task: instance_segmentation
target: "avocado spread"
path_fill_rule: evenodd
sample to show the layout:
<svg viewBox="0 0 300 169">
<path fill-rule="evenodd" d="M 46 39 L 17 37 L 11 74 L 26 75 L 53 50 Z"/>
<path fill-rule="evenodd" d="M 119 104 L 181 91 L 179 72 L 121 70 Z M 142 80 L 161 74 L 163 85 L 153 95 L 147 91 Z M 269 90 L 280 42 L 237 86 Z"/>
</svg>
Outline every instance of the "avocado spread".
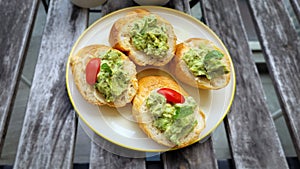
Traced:
<svg viewBox="0 0 300 169">
<path fill-rule="evenodd" d="M 223 75 L 229 73 L 229 71 L 222 61 L 221 60 L 224 56 L 224 54 L 217 50 L 210 50 L 203 48 L 192 48 L 183 54 L 183 59 L 189 68 L 189 69 L 194 76 L 199 77 L 205 77 L 210 80 L 212 79 Z"/>
<path fill-rule="evenodd" d="M 146 105 L 153 117 L 153 125 L 159 130 L 173 143 L 177 145 L 180 144 L 180 139 L 188 135 L 194 128 L 197 124 L 197 120 L 195 118 L 194 113 L 196 106 L 195 100 L 191 97 L 185 97 L 185 101 L 182 105 L 180 103 L 172 105 L 167 102 L 165 97 L 153 90 L 146 101 Z"/>
<path fill-rule="evenodd" d="M 106 101 L 108 102 L 112 102 L 126 90 L 128 86 L 129 82 L 129 78 L 126 72 L 124 72 L 123 64 L 123 60 L 121 58 L 121 53 L 118 52 L 113 50 L 110 50 L 105 53 L 100 54 L 99 58 L 101 59 L 101 63 L 100 70 L 97 76 L 97 80 L 95 86 L 95 87 L 100 93 L 104 95 Z"/>
<path fill-rule="evenodd" d="M 132 27 L 130 31 L 131 41 L 131 42 L 136 49 L 142 51 L 148 55 L 152 55 L 152 56 L 157 58 L 161 58 L 165 56 L 169 48 L 168 43 L 168 37 L 167 35 L 165 26 L 159 26 L 157 23 L 157 18 L 153 15 L 148 15 L 150 16 L 146 16 L 141 19 L 134 22 Z"/>
</svg>

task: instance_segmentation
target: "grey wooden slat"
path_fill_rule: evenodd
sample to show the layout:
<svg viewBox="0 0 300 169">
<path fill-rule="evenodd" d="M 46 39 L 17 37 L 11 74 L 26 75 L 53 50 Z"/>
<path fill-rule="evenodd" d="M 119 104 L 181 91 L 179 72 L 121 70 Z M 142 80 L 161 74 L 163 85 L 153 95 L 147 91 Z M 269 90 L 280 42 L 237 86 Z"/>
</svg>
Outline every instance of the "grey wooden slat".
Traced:
<svg viewBox="0 0 300 169">
<path fill-rule="evenodd" d="M 54 0 L 50 2 L 48 14 L 40 49 L 28 102 L 16 158 L 13 168 L 72 168 L 73 164 L 73 156 L 76 133 L 77 122 L 76 117 L 68 97 L 65 85 L 65 69 L 67 60 L 72 46 L 75 41 L 87 26 L 87 20 L 88 16 L 87 10 L 80 9 L 72 5 L 70 1 L 66 0 Z"/>
<path fill-rule="evenodd" d="M 16 0 L 8 1 L 1 0 L 0 3 L 0 25 L 2 25 L 0 32 L 0 48 L 1 46 L 0 55 L 0 98 L 0 155 L 2 149 L 10 116 L 15 97 L 18 84 L 20 80 L 20 76 L 24 62 L 27 48 L 29 41 L 30 35 L 35 17 L 36 14 L 38 1 L 36 0 L 28 0 L 20 1 Z"/>
<path fill-rule="evenodd" d="M 117 155 L 110 152 L 93 142 L 92 141 L 90 160 L 90 169 L 121 169 L 119 168 L 126 169 L 146 169 L 146 165 L 145 160 L 144 158 L 137 158 L 121 156 L 118 153 Z M 106 145 L 109 146 L 109 145 L 110 144 Z M 130 154 L 126 155 L 129 156 L 129 155 Z M 111 145 L 114 146 L 116 145 Z"/>
<path fill-rule="evenodd" d="M 290 0 L 291 5 L 299 22 L 300 22 L 300 7 L 299 0 Z"/>
<path fill-rule="evenodd" d="M 133 2 L 135 1 L 130 0 L 118 1 L 120 0 L 108 0 L 103 6 L 102 10 L 102 14 L 105 15 L 109 13 L 123 8 L 138 5 Z M 170 0 L 170 2 L 165 6 L 172 8 L 182 11 L 187 12 L 185 13 L 191 14 L 189 3 L 189 1 L 185 0 Z"/>
<path fill-rule="evenodd" d="M 174 168 L 174 164 L 176 163 L 178 167 L 183 164 L 196 167 L 201 163 L 203 167 L 205 166 L 208 168 L 217 168 L 217 164 L 214 155 L 213 151 L 212 142 L 210 138 L 208 141 L 203 144 L 196 144 L 188 148 L 179 150 L 177 151 L 173 151 L 164 155 L 164 159 L 165 167 L 170 168 Z M 92 142 L 92 146 L 90 162 L 90 168 L 108 168 L 106 167 L 115 168 L 119 168 L 122 166 L 124 167 L 126 163 L 126 168 L 139 168 L 144 167 L 144 159 L 130 159 L 111 154 L 96 144 Z M 133 5 L 132 1 L 122 1 L 121 5 L 118 1 L 114 1 L 110 0 L 102 7 L 102 13 L 107 14 L 115 10 L 129 6 Z M 190 10 L 188 1 L 181 1 L 175 0 L 168 3 L 169 7 L 181 10 L 190 14 Z M 174 157 L 178 156 L 182 158 L 179 158 L 174 161 Z M 191 159 L 191 151 L 194 154 Z M 186 158 L 180 156 L 185 155 Z M 189 160 L 187 164 L 185 160 Z"/>
<path fill-rule="evenodd" d="M 176 9 L 180 11 L 182 11 L 188 14 L 191 14 L 190 3 L 189 5 L 189 0 L 170 0 L 168 4 L 168 7 Z"/>
<path fill-rule="evenodd" d="M 127 168 L 134 168 L 141 169 L 145 168 L 145 159 L 143 158 L 131 158 L 125 157 L 118 155 L 116 155 L 112 153 L 107 151 L 100 146 L 95 143 L 92 142 L 90 160 L 90 168 L 93 169 L 103 168 L 104 169 L 108 168 L 112 169 Z M 125 0 L 121 1 L 115 0 L 108 0 L 102 7 L 102 14 L 105 15 L 112 12 L 122 8 L 129 7 L 134 5 L 134 2 L 130 0 Z"/>
<path fill-rule="evenodd" d="M 170 168 L 179 168 L 183 166 L 186 168 L 201 168 L 214 169 L 218 168 L 217 163 L 217 161 L 214 152 L 212 140 L 210 137 L 208 140 L 203 143 L 195 143 L 194 145 L 181 149 L 174 151 L 167 152 L 163 154 L 163 160 L 165 169 Z M 191 14 L 190 10 L 189 1 L 183 0 L 171 0 L 170 3 L 171 7 L 184 12 L 188 14 Z"/>
<path fill-rule="evenodd" d="M 210 137 L 208 140 L 203 143 L 196 143 L 192 145 L 185 148 L 173 151 L 167 152 L 162 155 L 163 162 L 164 164 L 164 168 L 167 169 L 180 168 L 178 169 L 185 168 L 190 168 L 213 169 L 217 169 L 218 167 L 216 158 L 214 152 L 212 139 Z"/>
<path fill-rule="evenodd" d="M 245 31 L 241 19 L 241 17 L 236 0 L 201 0 L 201 6 L 203 6 L 203 12 L 206 23 L 210 26 L 223 41 L 227 47 L 232 58 L 236 72 L 236 94 L 230 112 L 227 116 L 225 122 L 234 163 L 236 168 L 257 168 L 266 169 L 264 168 L 279 169 L 288 168 L 288 167 L 280 141 L 276 132 L 276 129 L 270 113 L 267 107 L 265 97 L 260 79 L 254 62 L 251 56 L 251 52 L 249 48 Z"/>
<path fill-rule="evenodd" d="M 145 167 L 145 163 L 144 159 L 136 158 L 137 159 L 134 158 L 130 159 L 126 157 L 122 157 L 117 155 L 113 155 L 112 153 L 108 152 L 101 147 L 94 143 L 92 143 L 90 162 L 90 168 L 120 168 L 125 166 L 127 168 L 143 168 Z M 122 1 L 112 0 L 108 0 L 103 6 L 102 10 L 102 14 L 105 15 L 111 12 L 122 8 L 129 7 L 135 5 L 132 0 Z M 177 9 L 181 9 L 187 11 L 189 11 L 189 5 L 187 1 L 179 1 L 175 0 L 174 2 L 170 2 L 171 6 Z"/>
<path fill-rule="evenodd" d="M 136 5 L 134 2 L 135 1 L 129 0 L 125 0 L 121 1 L 117 0 L 106 0 L 108 1 L 104 4 L 103 4 L 102 8 L 102 12 L 103 16 L 114 11 L 124 8 L 129 7 Z"/>
<path fill-rule="evenodd" d="M 300 84 L 300 65 L 300 39 L 290 20 L 287 12 L 282 1 L 262 0 L 249 0 L 250 7 L 255 21 L 254 22 L 258 31 L 258 36 L 262 46 L 268 68 L 272 79 L 275 85 L 275 89 L 279 97 L 280 103 L 292 137 L 299 160 L 300 158 Z"/>
</svg>

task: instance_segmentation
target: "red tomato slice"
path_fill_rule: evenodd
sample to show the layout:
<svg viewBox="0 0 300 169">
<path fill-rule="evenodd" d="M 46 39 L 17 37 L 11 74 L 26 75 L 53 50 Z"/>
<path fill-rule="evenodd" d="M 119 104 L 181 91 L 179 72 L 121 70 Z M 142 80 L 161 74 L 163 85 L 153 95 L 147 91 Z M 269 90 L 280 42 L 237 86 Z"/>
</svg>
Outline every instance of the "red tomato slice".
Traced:
<svg viewBox="0 0 300 169">
<path fill-rule="evenodd" d="M 92 85 L 96 83 L 97 77 L 98 72 L 99 74 L 101 62 L 100 58 L 94 58 L 90 60 L 86 66 L 86 80 L 88 84 Z"/>
<path fill-rule="evenodd" d="M 166 88 L 162 88 L 157 91 L 160 94 L 164 95 L 168 103 L 174 104 L 179 103 L 184 103 L 185 101 L 184 96 L 182 95 L 176 91 L 172 89 Z"/>
</svg>

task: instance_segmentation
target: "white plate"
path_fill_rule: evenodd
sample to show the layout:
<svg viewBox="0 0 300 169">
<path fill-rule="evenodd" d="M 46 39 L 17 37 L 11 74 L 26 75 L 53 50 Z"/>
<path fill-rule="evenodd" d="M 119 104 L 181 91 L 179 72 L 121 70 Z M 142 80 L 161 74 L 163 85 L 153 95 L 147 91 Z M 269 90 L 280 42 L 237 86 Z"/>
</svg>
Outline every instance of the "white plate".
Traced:
<svg viewBox="0 0 300 169">
<path fill-rule="evenodd" d="M 104 106 L 102 107 L 98 107 L 91 104 L 84 100 L 77 89 L 73 80 L 72 73 L 70 69 L 70 60 L 69 58 L 66 69 L 66 83 L 69 96 L 72 103 L 81 120 L 91 129 L 96 133 L 107 140 L 120 146 L 135 150 L 149 152 L 160 152 L 168 150 L 167 147 L 158 144 L 150 139 L 145 135 L 134 121 L 131 115 L 131 104 L 124 108 L 115 109 Z M 158 14 L 167 20 L 173 25 L 177 39 L 177 44 L 189 38 L 195 37 L 208 39 L 215 43 L 220 48 L 227 52 L 227 50 L 219 38 L 205 25 L 196 19 L 179 11 L 167 8 L 146 6 L 148 7 L 133 7 L 120 10 L 103 17 L 92 25 L 79 37 L 72 50 L 70 56 L 78 52 L 78 50 L 88 45 L 95 44 L 102 44 L 109 45 L 108 38 L 110 30 L 113 24 L 118 18 L 122 17 L 131 10 L 137 8 L 145 8 L 154 13 Z M 228 85 L 223 89 L 214 91 L 200 90 L 182 84 L 184 89 L 198 101 L 200 107 L 206 115 L 206 127 L 200 135 L 199 140 L 200 140 L 209 135 L 221 122 L 229 110 L 230 107 L 233 100 L 235 88 L 235 75 L 233 65 L 231 68 L 231 79 Z"/>
</svg>

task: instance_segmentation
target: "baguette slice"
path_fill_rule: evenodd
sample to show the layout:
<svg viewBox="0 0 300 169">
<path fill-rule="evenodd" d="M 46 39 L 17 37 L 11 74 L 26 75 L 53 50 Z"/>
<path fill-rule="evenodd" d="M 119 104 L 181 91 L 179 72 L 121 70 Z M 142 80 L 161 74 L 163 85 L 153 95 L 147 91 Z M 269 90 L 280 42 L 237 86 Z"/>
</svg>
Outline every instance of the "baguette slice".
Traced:
<svg viewBox="0 0 300 169">
<path fill-rule="evenodd" d="M 152 124 L 153 118 L 146 105 L 146 100 L 152 91 L 161 88 L 169 88 L 174 90 L 180 93 L 185 96 L 187 96 L 187 93 L 174 81 L 168 77 L 164 76 L 146 76 L 138 81 L 139 87 L 137 94 L 133 101 L 133 115 L 137 121 L 141 129 L 146 133 L 148 137 L 152 139 L 158 143 L 169 147 L 178 148 L 184 147 L 189 145 L 197 141 L 198 141 L 200 133 L 205 127 L 205 118 L 204 113 L 199 110 L 198 106 L 195 111 L 195 116 L 198 122 L 197 126 L 186 136 L 180 140 L 180 144 L 176 145 L 170 141 L 165 135 Z"/>
<path fill-rule="evenodd" d="M 125 53 L 133 61 L 138 65 L 141 66 L 149 65 L 160 66 L 166 65 L 173 57 L 175 53 L 176 45 L 176 41 L 177 39 L 172 26 L 168 21 L 161 17 L 157 15 L 153 14 L 148 11 L 144 9 L 137 9 L 130 12 L 124 17 L 117 20 L 113 25 L 110 32 L 109 39 L 110 45 L 119 50 Z M 155 15 L 157 19 L 157 25 L 162 26 L 160 25 L 164 25 L 167 31 L 168 39 L 168 44 L 169 48 L 166 55 L 162 58 L 156 58 L 152 55 L 148 55 L 142 51 L 137 50 L 132 44 L 131 40 L 130 31 L 134 24 L 133 23 L 138 20 L 149 15 Z"/>
<path fill-rule="evenodd" d="M 107 102 L 102 94 L 95 89 L 93 85 L 89 85 L 86 81 L 86 74 L 85 72 L 86 66 L 90 59 L 95 57 L 102 53 L 104 53 L 110 50 L 117 50 L 104 45 L 90 45 L 92 46 L 87 46 L 83 48 L 75 55 L 71 57 L 70 63 L 75 83 L 79 91 L 84 98 L 89 102 L 93 104 L 100 105 L 107 105 L 111 107 L 120 107 L 124 106 L 128 103 L 131 102 L 136 93 L 138 87 L 137 85 L 136 72 L 136 68 L 133 62 L 129 60 L 127 56 L 120 52 L 122 54 L 121 57 L 124 62 L 124 71 L 127 72 L 130 77 L 130 81 L 127 89 L 113 102 Z"/>
<path fill-rule="evenodd" d="M 170 68 L 173 74 L 180 80 L 185 83 L 194 87 L 197 87 L 203 89 L 215 89 L 213 90 L 219 89 L 224 87 L 229 83 L 230 79 L 230 73 L 225 74 L 221 76 L 214 78 L 210 80 L 205 77 L 195 77 L 190 71 L 187 65 L 183 59 L 182 58 L 185 52 L 189 51 L 189 49 L 194 48 L 204 47 L 210 50 L 217 50 L 224 54 L 222 61 L 225 65 L 228 70 L 231 70 L 231 63 L 228 55 L 220 49 L 210 41 L 205 39 L 197 38 L 190 38 L 184 42 L 177 45 L 176 47 L 176 51 L 175 56 L 172 61 L 170 65 Z"/>
</svg>

